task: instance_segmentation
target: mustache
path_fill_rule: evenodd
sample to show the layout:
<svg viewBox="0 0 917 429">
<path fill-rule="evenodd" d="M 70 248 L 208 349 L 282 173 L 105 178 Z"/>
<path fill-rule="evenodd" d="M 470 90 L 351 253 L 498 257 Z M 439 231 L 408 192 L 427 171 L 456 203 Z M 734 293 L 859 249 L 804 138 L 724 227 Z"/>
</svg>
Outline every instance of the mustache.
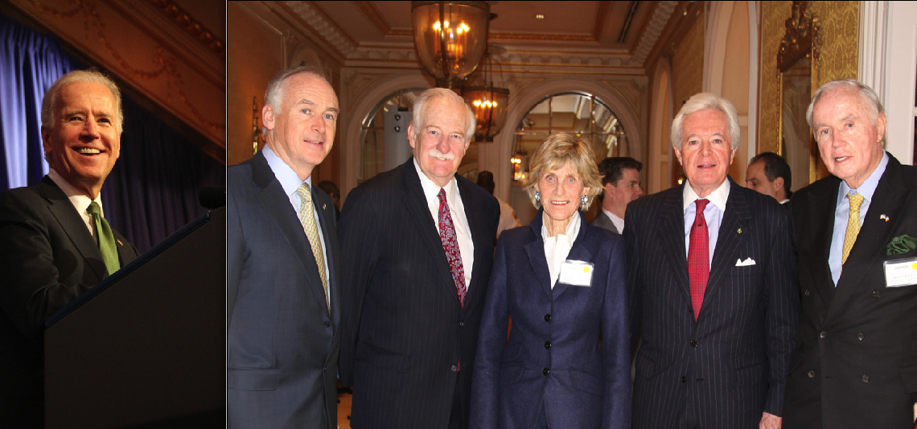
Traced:
<svg viewBox="0 0 917 429">
<path fill-rule="evenodd" d="M 437 159 L 444 161 L 449 161 L 454 159 L 455 155 L 452 153 L 443 153 L 434 148 L 433 148 L 428 151 L 428 155 Z"/>
</svg>

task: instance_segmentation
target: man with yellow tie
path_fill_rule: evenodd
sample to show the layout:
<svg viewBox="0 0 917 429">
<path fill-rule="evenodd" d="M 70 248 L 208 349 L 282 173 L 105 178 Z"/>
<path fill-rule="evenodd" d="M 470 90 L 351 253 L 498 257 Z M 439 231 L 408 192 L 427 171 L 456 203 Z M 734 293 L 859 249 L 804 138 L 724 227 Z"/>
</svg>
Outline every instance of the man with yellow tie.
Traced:
<svg viewBox="0 0 917 429">
<path fill-rule="evenodd" d="M 799 262 L 801 297 L 801 319 L 796 338 L 799 345 L 787 380 L 784 429 L 855 428 L 912 428 L 917 400 L 917 268 L 917 169 L 900 163 L 882 148 L 887 123 L 883 107 L 874 91 L 851 78 L 827 83 L 815 93 L 807 114 L 824 164 L 831 175 L 793 194 L 792 211 Z"/>
<path fill-rule="evenodd" d="M 337 421 L 337 402 L 336 389 L 340 332 L 339 255 L 333 200 L 313 183 L 313 171 L 325 158 L 333 145 L 339 110 L 338 100 L 331 85 L 319 69 L 299 67 L 281 72 L 268 84 L 262 114 L 266 146 L 249 160 L 228 169 L 227 224 L 227 366 L 228 427 L 233 428 L 291 428 L 334 429 Z"/>
<path fill-rule="evenodd" d="M 56 311 L 137 257 L 137 250 L 123 236 L 112 230 L 103 215 L 100 193 L 103 184 L 119 156 L 123 120 L 120 91 L 110 79 L 95 70 L 78 70 L 65 75 L 56 81 L 44 96 L 41 112 L 41 134 L 49 172 L 36 186 L 13 189 L 0 194 L 0 257 L 3 279 L 0 283 L 0 360 L 3 364 L 0 376 L 0 425 L 20 428 L 43 427 L 43 329 L 45 320 Z"/>
</svg>

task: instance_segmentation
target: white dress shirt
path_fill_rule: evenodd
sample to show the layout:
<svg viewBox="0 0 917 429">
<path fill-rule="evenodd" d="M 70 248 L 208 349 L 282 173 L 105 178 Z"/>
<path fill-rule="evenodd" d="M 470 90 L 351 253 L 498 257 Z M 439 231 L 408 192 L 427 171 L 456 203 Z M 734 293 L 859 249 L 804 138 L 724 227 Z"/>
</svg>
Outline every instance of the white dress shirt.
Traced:
<svg viewBox="0 0 917 429">
<path fill-rule="evenodd" d="M 710 200 L 704 210 L 704 217 L 707 224 L 709 245 L 708 268 L 714 255 L 718 235 L 730 190 L 731 182 L 727 179 L 715 190 L 704 199 Z M 696 216 L 696 207 L 695 200 L 700 199 L 688 182 L 684 187 L 683 196 L 686 260 L 690 243 L 690 232 Z"/>
<path fill-rule="evenodd" d="M 474 258 L 474 247 L 469 225 L 465 212 L 462 198 L 458 190 L 457 181 L 454 176 L 445 187 L 441 188 L 424 174 L 415 158 L 413 162 L 420 180 L 421 185 L 438 234 L 439 230 L 439 210 L 440 204 L 438 196 L 439 191 L 445 188 L 446 198 L 452 219 L 461 256 L 465 280 L 466 292 L 470 288 Z"/>
<path fill-rule="evenodd" d="M 541 231 L 542 236 L 544 243 L 545 254 L 551 279 L 550 285 L 552 289 L 557 281 L 561 268 L 567 257 L 578 234 L 581 222 L 578 210 L 567 224 L 565 234 L 559 234 L 554 237 L 549 237 L 547 227 L 547 213 L 543 214 L 544 220 Z"/>
<path fill-rule="evenodd" d="M 100 214 L 104 219 L 104 209 L 101 199 L 101 193 L 93 200 L 78 190 L 68 182 L 58 173 L 51 167 L 47 176 L 66 194 L 71 203 L 80 215 L 83 221 L 93 238 L 97 240 L 97 234 L 95 230 L 95 225 L 88 211 L 89 206 L 94 200 L 100 206 Z"/>
<path fill-rule="evenodd" d="M 288 197 L 298 219 L 300 219 L 302 199 L 296 190 L 304 183 L 292 168 L 281 159 L 266 144 L 261 150 L 265 158 L 275 177 L 280 184 L 284 192 Z M 325 266 L 326 278 L 330 280 L 330 270 L 328 256 L 318 212 L 314 197 L 313 200 L 313 213 L 318 230 L 321 243 Z M 330 285 L 326 289 L 329 304 L 331 300 L 330 294 L 331 288 Z M 311 176 L 304 181 L 311 187 Z"/>
</svg>

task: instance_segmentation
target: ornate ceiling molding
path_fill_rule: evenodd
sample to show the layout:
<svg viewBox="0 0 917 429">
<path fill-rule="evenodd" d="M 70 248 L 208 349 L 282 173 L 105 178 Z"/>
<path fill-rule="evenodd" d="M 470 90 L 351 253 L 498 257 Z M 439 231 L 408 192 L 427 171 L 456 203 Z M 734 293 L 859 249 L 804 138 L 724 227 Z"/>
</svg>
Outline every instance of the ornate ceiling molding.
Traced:
<svg viewBox="0 0 917 429">
<path fill-rule="evenodd" d="M 183 9 L 171 0 L 147 0 L 163 13 L 170 18 L 190 35 L 193 37 L 221 59 L 225 58 L 225 45 L 224 41 L 215 35 L 212 31 L 205 27 L 202 23 L 191 16 Z"/>
<path fill-rule="evenodd" d="M 658 3 L 634 51 L 632 58 L 632 62 L 636 64 L 642 65 L 645 61 L 652 50 L 675 9 L 678 4 L 678 1 L 663 1 Z"/>
<path fill-rule="evenodd" d="M 346 35 L 325 13 L 308 1 L 285 1 L 283 4 L 328 43 L 345 56 L 350 55 L 353 51 L 357 49 L 357 44 Z"/>
</svg>

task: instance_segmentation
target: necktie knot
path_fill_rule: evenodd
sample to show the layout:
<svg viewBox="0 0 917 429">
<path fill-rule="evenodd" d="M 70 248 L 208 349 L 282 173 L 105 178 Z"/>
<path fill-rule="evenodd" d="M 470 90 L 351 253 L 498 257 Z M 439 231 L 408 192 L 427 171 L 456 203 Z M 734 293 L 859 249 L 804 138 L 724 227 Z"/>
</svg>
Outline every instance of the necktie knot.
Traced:
<svg viewBox="0 0 917 429">
<path fill-rule="evenodd" d="M 308 183 L 304 182 L 301 186 L 296 189 L 296 193 L 301 197 L 304 203 L 310 203 L 311 205 L 312 198 Z"/>
<path fill-rule="evenodd" d="M 447 203 L 446 194 L 444 187 L 443 189 L 441 189 L 437 195 L 438 198 L 441 205 L 442 204 Z"/>
<path fill-rule="evenodd" d="M 93 200 L 89 206 L 88 205 L 87 211 L 90 215 L 95 216 L 101 216 L 101 209 L 98 203 L 94 201 Z"/>
<path fill-rule="evenodd" d="M 854 211 L 858 212 L 865 199 L 861 194 L 851 192 L 848 196 L 849 200 L 850 211 Z"/>
</svg>

